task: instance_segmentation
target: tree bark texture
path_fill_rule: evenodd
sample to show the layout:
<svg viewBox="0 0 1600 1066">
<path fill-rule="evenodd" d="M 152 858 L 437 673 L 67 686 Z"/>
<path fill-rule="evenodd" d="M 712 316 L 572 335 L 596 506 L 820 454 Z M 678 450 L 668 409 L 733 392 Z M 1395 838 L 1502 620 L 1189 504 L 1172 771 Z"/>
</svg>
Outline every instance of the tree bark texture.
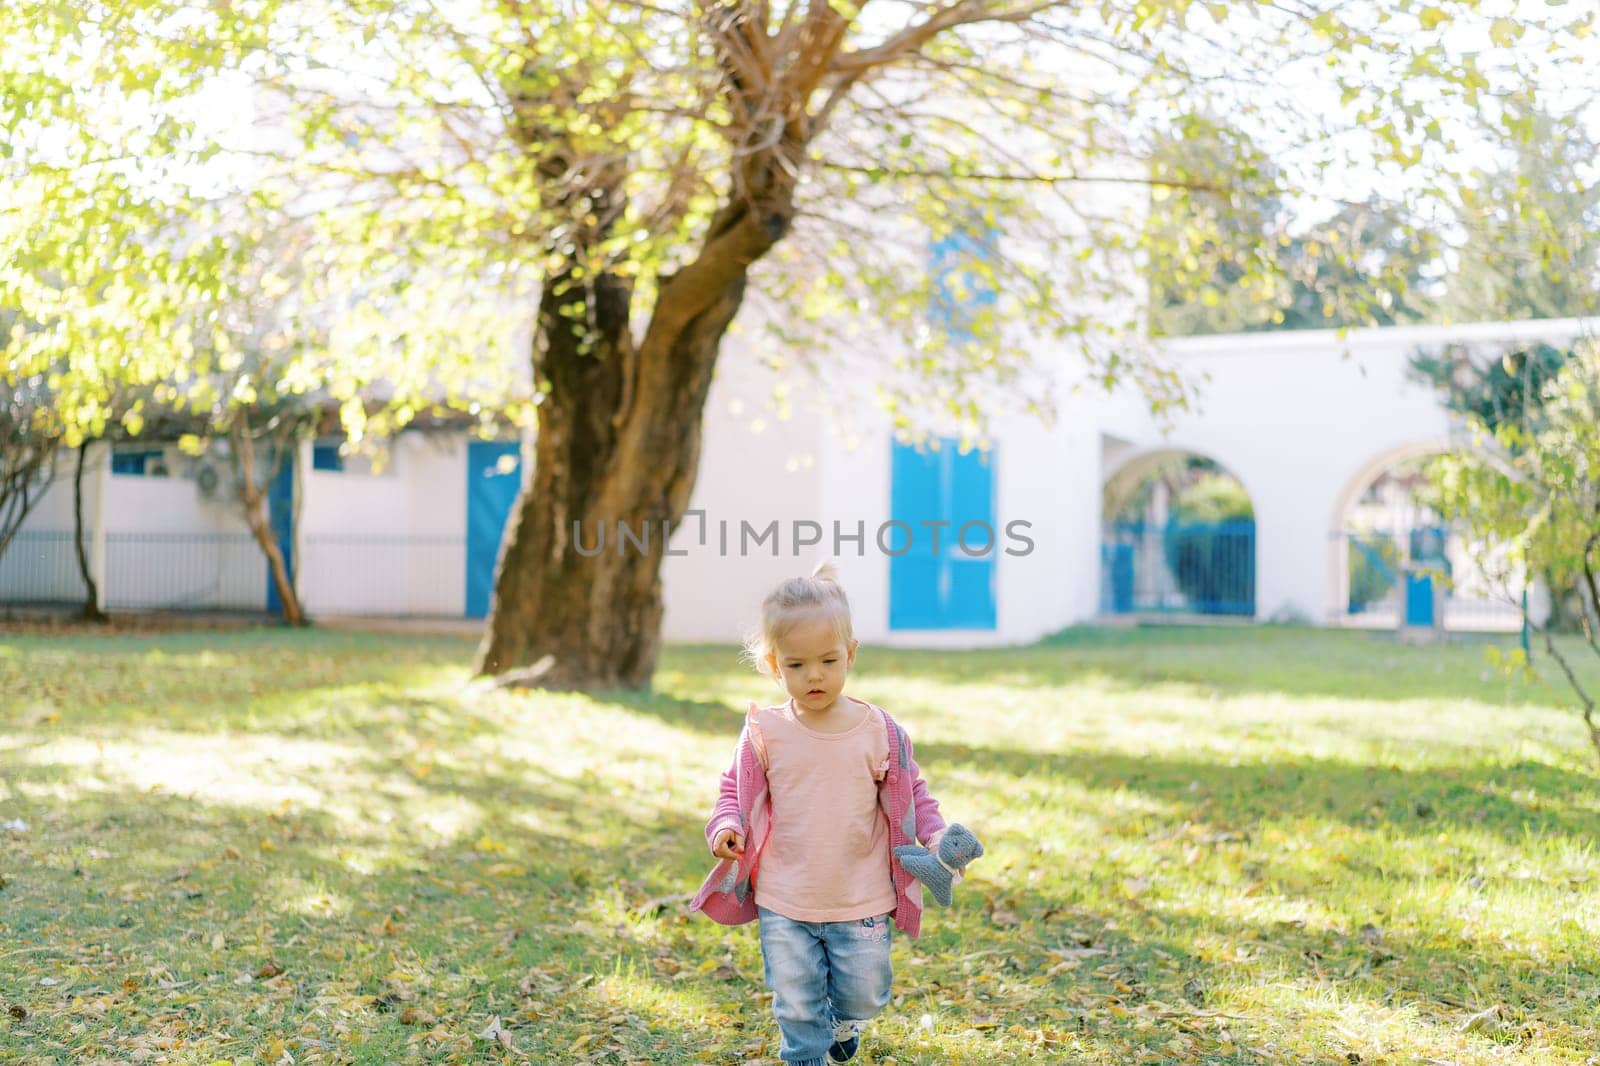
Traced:
<svg viewBox="0 0 1600 1066">
<path fill-rule="evenodd" d="M 747 201 L 727 207 L 714 218 L 702 253 L 694 263 L 662 281 L 648 331 L 636 346 L 629 328 L 630 285 L 622 278 L 603 274 L 584 286 L 565 287 L 566 276 L 547 279 L 541 298 L 533 359 L 535 382 L 543 391 L 532 473 L 505 532 L 487 631 L 479 655 L 478 670 L 542 688 L 580 689 L 648 686 L 659 650 L 662 609 L 660 570 L 668 538 L 688 507 L 699 463 L 704 410 L 720 343 L 742 302 L 749 266 L 770 248 L 789 225 L 791 185 L 762 210 Z M 584 292 L 585 312 L 577 317 L 559 310 L 575 303 L 575 292 Z M 590 554 L 604 536 L 604 550 Z"/>
<path fill-rule="evenodd" d="M 842 41 L 847 21 L 826 4 L 814 4 L 802 21 L 773 36 L 753 8 L 731 5 L 710 21 L 725 74 L 724 88 L 740 128 L 727 197 L 710 221 L 692 260 L 675 273 L 663 275 L 641 340 L 631 330 L 632 274 L 581 267 L 624 215 L 626 174 L 614 159 L 587 159 L 557 131 L 538 125 L 541 100 L 530 100 L 516 134 L 529 146 L 540 146 L 540 171 L 574 215 L 559 251 L 566 265 L 547 274 L 541 293 L 532 358 L 535 384 L 542 392 L 531 476 L 505 531 L 478 669 L 512 683 L 565 690 L 647 687 L 658 655 L 663 608 L 660 571 L 668 539 L 688 507 L 700 458 L 703 414 L 722 337 L 741 307 L 750 267 L 784 237 L 792 223 L 795 187 L 818 117 L 808 107 Z"/>
<path fill-rule="evenodd" d="M 518 670 L 524 683 L 553 688 L 637 688 L 648 684 L 659 651 L 662 610 L 660 567 L 670 532 L 678 526 L 691 496 L 699 461 L 704 409 L 720 340 L 738 309 L 744 290 L 743 271 L 702 310 L 688 319 L 668 342 L 634 351 L 626 316 L 627 294 L 618 283 L 597 286 L 596 317 L 603 339 L 589 354 L 579 354 L 572 328 L 551 309 L 562 298 L 554 295 L 542 299 L 535 378 L 550 385 L 540 407 L 531 476 L 505 532 L 490 621 L 477 665 L 486 674 Z"/>
</svg>

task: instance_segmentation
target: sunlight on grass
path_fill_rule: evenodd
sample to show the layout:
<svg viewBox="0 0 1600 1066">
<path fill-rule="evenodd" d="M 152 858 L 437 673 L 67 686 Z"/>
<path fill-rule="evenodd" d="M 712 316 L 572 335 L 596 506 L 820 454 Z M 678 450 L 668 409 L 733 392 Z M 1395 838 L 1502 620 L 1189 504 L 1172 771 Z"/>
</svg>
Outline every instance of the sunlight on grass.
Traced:
<svg viewBox="0 0 1600 1066">
<path fill-rule="evenodd" d="M 1544 1058 L 1545 1054 L 1580 1053 L 1589 1049 L 1572 1043 L 1561 1033 L 1544 1032 L 1542 1026 L 1519 1024 L 1519 1012 L 1508 1009 L 1503 1018 L 1497 1015 L 1472 1032 L 1463 1032 L 1461 1018 L 1475 1012 L 1459 1010 L 1445 1013 L 1421 1001 L 1392 1006 L 1325 983 L 1308 987 L 1276 982 L 1240 992 L 1233 1005 L 1237 1009 L 1284 1015 L 1298 1019 L 1311 1050 L 1342 1057 L 1356 1055 L 1364 1062 L 1453 1062 L 1461 1065 L 1561 1060 Z"/>
<path fill-rule="evenodd" d="M 772 1065 L 777 1045 L 754 927 L 727 929 L 681 910 L 710 863 L 700 831 L 749 702 L 782 698 L 724 647 L 668 648 L 652 693 L 505 693 L 470 679 L 468 641 L 264 630 L 258 633 L 0 640 L 0 818 L 27 826 L 0 833 L 0 938 L 27 951 L 0 964 L 0 999 L 27 1012 L 0 1017 L 0 1058 L 44 1054 L 42 1061 L 275 1061 L 288 1051 L 297 1062 L 482 1062 L 492 1016 L 528 1062 Z M 850 689 L 905 724 L 945 816 L 976 827 L 989 849 L 948 908 L 930 908 L 922 940 L 895 939 L 896 1003 L 871 1027 L 866 1061 L 907 1065 L 1042 1061 L 1320 1066 L 1338 1061 L 1587 1064 L 1600 1018 L 1600 880 L 1593 875 L 1600 792 L 1579 725 L 1551 688 L 1485 674 L 1478 647 L 1402 648 L 1366 635 L 1269 628 L 1233 631 L 1071 632 L 1035 648 L 959 654 L 867 649 Z M 1499 1005 L 1494 1030 L 1465 1032 L 1468 1017 Z"/>
<path fill-rule="evenodd" d="M 589 996 L 594 1010 L 605 1014 L 622 1011 L 644 1016 L 656 1027 L 683 1029 L 729 1019 L 724 1013 L 717 998 L 680 982 L 675 985 L 652 979 L 630 967 L 628 971 L 609 974 L 589 985 Z"/>
<path fill-rule="evenodd" d="M 141 731 L 125 740 L 56 739 L 28 752 L 21 761 L 24 765 L 53 766 L 74 774 L 92 774 L 102 788 L 131 786 L 143 791 L 161 790 L 173 794 L 267 809 L 286 801 L 315 806 L 325 803 L 329 794 L 295 777 L 310 770 L 347 767 L 361 754 L 345 745 L 256 735 L 246 739 Z"/>
<path fill-rule="evenodd" d="M 297 881 L 279 887 L 280 895 L 277 910 L 298 914 L 313 918 L 327 918 L 349 914 L 352 908 L 351 900 L 339 893 L 321 886 L 310 885 Z"/>
</svg>

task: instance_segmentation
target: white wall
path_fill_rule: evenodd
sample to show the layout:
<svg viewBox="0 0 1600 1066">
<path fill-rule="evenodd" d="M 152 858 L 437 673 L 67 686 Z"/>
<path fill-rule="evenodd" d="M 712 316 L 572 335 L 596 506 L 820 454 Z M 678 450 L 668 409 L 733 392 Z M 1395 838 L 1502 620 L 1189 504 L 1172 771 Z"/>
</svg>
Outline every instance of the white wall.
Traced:
<svg viewBox="0 0 1600 1066">
<path fill-rule="evenodd" d="M 851 602 L 858 639 L 898 646 L 985 646 L 1032 641 L 1094 611 L 1098 596 L 1100 454 L 1096 427 L 1078 411 L 1053 429 L 1004 406 L 1020 407 L 1016 397 L 994 396 L 993 450 L 995 499 L 997 626 L 993 630 L 893 631 L 888 626 L 890 557 L 876 544 L 877 530 L 891 518 L 892 419 L 873 404 L 868 378 L 796 387 L 796 375 L 789 374 L 791 416 L 780 419 L 770 393 L 780 379 L 764 366 L 756 345 L 744 344 L 723 353 L 708 405 L 704 448 L 691 509 L 706 510 L 706 545 L 699 544 L 699 523 L 688 517 L 671 544 L 689 554 L 664 561 L 665 638 L 672 641 L 735 641 L 758 620 L 760 600 L 782 579 L 809 573 L 818 558 L 834 557 Z M 762 528 L 775 519 L 779 522 L 778 555 L 767 545 L 740 550 L 740 521 Z M 822 541 L 795 554 L 794 523 L 803 519 L 820 524 Z M 1026 520 L 1033 547 L 1024 555 L 1007 555 L 1003 549 L 1024 547 L 1005 530 L 1012 520 Z M 936 432 L 955 432 L 928 412 L 923 423 Z M 718 540 L 725 523 L 729 540 L 724 554 Z"/>
<path fill-rule="evenodd" d="M 1044 355 L 1061 418 L 1051 427 L 1020 411 L 1023 396 L 998 392 L 986 398 L 994 410 L 997 628 L 991 631 L 893 632 L 888 629 L 889 557 L 876 546 L 875 531 L 890 518 L 893 421 L 875 406 L 870 364 L 858 358 L 849 374 L 773 370 L 754 334 L 739 335 L 719 361 L 706 412 L 699 473 L 689 507 L 705 519 L 685 518 L 663 567 L 666 640 L 732 642 L 757 622 L 761 597 L 785 577 L 806 574 L 824 555 L 837 557 L 862 640 L 900 645 L 969 646 L 1026 642 L 1098 613 L 1103 484 L 1119 469 L 1157 450 L 1180 449 L 1215 459 L 1243 482 L 1256 509 L 1258 616 L 1298 616 L 1318 623 L 1340 613 L 1340 553 L 1332 540 L 1354 495 L 1396 457 L 1447 441 L 1451 424 L 1430 390 L 1407 380 L 1407 360 L 1419 348 L 1460 341 L 1491 351 L 1507 341 L 1567 343 L 1582 324 L 1556 321 L 1380 330 L 1235 335 L 1170 341 L 1164 353 L 1197 388 L 1195 405 L 1159 423 L 1132 389 L 1109 395 L 1084 381 L 1082 362 L 1068 351 Z M 308 444 L 300 455 L 298 584 L 309 613 L 461 616 L 465 607 L 466 435 L 412 432 L 399 437 L 384 473 L 313 471 Z M 91 477 L 88 520 L 93 525 L 103 492 L 107 602 L 112 606 L 263 607 L 267 569 L 233 501 L 204 501 L 190 478 L 110 477 L 101 465 Z M 34 539 L 0 560 L 0 600 L 79 596 L 71 536 L 70 470 L 24 527 Z M 1006 555 L 1005 525 L 1027 520 L 1030 554 Z M 820 523 L 823 542 L 796 550 L 796 523 Z M 741 537 L 742 523 L 762 532 L 775 521 L 778 541 L 758 545 Z M 834 545 L 834 525 L 849 533 L 861 526 L 865 542 Z M 931 415 L 921 422 L 934 432 L 952 432 Z"/>
<path fill-rule="evenodd" d="M 465 610 L 467 482 L 467 436 L 462 432 L 405 432 L 394 440 L 388 460 L 379 473 L 368 472 L 364 463 L 351 461 L 348 472 L 311 470 L 310 445 L 305 445 L 300 501 L 300 560 L 296 585 L 310 615 L 392 615 L 460 617 Z"/>
<path fill-rule="evenodd" d="M 719 360 L 707 402 L 699 471 L 688 509 L 704 511 L 704 544 L 700 520 L 687 516 L 669 543 L 669 550 L 687 553 L 668 556 L 663 562 L 664 639 L 679 642 L 733 642 L 758 623 L 760 603 L 766 592 L 785 578 L 807 574 L 830 545 L 821 544 L 796 551 L 795 521 L 817 520 L 821 507 L 819 455 L 821 412 L 828 398 L 809 389 L 796 389 L 788 403 L 773 400 L 773 389 L 783 378 L 763 364 L 758 344 L 731 345 Z M 740 536 L 743 521 L 760 533 L 777 520 L 779 537 L 757 544 Z"/>
<path fill-rule="evenodd" d="M 204 500 L 189 477 L 146 477 L 109 474 L 106 445 L 93 446 L 85 473 L 85 538 L 105 606 L 115 609 L 265 609 L 267 583 L 266 564 L 233 500 Z M 0 563 L 0 600 L 76 602 L 84 595 L 71 534 L 74 527 L 72 477 L 75 455 L 66 453 L 57 478 L 29 517 L 12 549 Z"/>
<path fill-rule="evenodd" d="M 225 491 L 212 500 L 202 496 L 192 478 L 184 476 L 174 448 L 168 450 L 173 476 L 134 476 L 110 474 L 106 481 L 106 603 L 110 608 L 265 610 L 269 576 L 265 558 L 249 530 L 237 498 Z"/>
<path fill-rule="evenodd" d="M 298 541 L 294 550 L 297 587 L 310 614 L 461 616 L 465 605 L 466 440 L 464 433 L 411 433 L 398 437 L 387 469 L 378 474 L 312 471 L 310 444 L 302 445 L 297 475 Z M 203 498 L 175 448 L 168 448 L 173 477 L 110 475 L 104 445 L 92 450 L 85 486 L 85 530 L 92 530 L 104 499 L 104 565 L 96 567 L 107 607 L 115 609 L 266 609 L 268 581 L 266 561 L 245 523 L 236 497 L 225 491 L 214 499 Z M 77 602 L 84 594 L 72 543 L 71 465 L 67 466 L 33 511 L 13 549 L 0 559 L 0 602 Z"/>
<path fill-rule="evenodd" d="M 1456 341 L 1494 351 L 1506 343 L 1541 339 L 1564 345 L 1582 330 L 1571 319 L 1542 322 L 1356 330 L 1341 340 L 1334 331 L 1232 335 L 1176 340 L 1167 346 L 1185 374 L 1202 383 L 1196 408 L 1177 415 L 1165 430 L 1146 417 L 1142 430 L 1123 421 L 1117 428 L 1135 443 L 1115 466 L 1156 448 L 1178 448 L 1214 459 L 1242 482 L 1255 506 L 1257 553 L 1256 578 L 1258 618 L 1295 617 L 1319 623 L 1344 612 L 1338 600 L 1333 536 L 1343 524 L 1343 507 L 1364 484 L 1382 470 L 1384 459 L 1447 443 L 1452 424 L 1431 389 L 1408 380 L 1408 360 L 1418 350 Z"/>
</svg>

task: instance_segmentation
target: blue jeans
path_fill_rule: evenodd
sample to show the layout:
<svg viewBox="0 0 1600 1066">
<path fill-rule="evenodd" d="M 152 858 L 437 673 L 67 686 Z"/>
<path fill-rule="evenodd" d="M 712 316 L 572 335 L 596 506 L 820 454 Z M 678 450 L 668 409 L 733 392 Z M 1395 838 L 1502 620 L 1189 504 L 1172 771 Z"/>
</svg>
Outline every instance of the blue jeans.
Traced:
<svg viewBox="0 0 1600 1066">
<path fill-rule="evenodd" d="M 781 1034 L 779 1058 L 796 1066 L 822 1066 L 837 1022 L 866 1021 L 876 1016 L 889 1003 L 892 977 L 890 957 L 890 920 L 888 914 L 851 921 L 819 923 L 795 921 L 765 908 L 757 909 L 766 983 L 773 993 L 774 1012 Z"/>
</svg>

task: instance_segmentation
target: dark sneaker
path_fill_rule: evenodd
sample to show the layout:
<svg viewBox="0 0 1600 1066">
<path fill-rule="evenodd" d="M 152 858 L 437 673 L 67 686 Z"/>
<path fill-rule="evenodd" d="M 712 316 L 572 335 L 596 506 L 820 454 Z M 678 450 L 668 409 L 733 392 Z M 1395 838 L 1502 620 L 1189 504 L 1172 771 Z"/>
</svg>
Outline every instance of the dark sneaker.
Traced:
<svg viewBox="0 0 1600 1066">
<path fill-rule="evenodd" d="M 852 1021 L 838 1022 L 834 1028 L 834 1041 L 827 1052 L 827 1062 L 835 1064 L 849 1062 L 856 1054 L 859 1047 L 859 1036 L 863 1023 Z"/>
</svg>

